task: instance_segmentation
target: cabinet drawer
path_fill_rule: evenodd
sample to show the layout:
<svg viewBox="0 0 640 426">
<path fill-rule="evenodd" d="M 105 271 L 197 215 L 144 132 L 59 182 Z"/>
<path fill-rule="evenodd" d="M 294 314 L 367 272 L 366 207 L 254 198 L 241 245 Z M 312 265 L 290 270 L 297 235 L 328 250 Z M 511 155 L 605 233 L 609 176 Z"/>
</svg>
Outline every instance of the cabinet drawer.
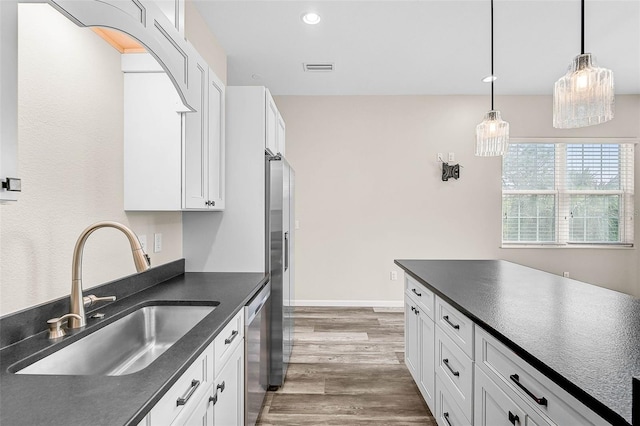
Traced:
<svg viewBox="0 0 640 426">
<path fill-rule="evenodd" d="M 434 319 L 434 301 L 435 297 L 433 292 L 432 292 L 424 286 L 420 284 L 414 279 L 405 273 L 405 293 L 423 309 L 421 309 L 429 318 Z"/>
<path fill-rule="evenodd" d="M 243 310 L 240 310 L 236 315 L 223 329 L 216 337 L 214 341 L 215 349 L 215 375 L 217 376 L 236 346 L 243 340 L 244 334 L 244 326 L 243 321 L 244 319 Z"/>
<path fill-rule="evenodd" d="M 511 390 L 529 405 L 559 425 L 602 425 L 609 424 L 585 406 L 501 343 L 480 328 L 476 328 L 476 365 L 494 381 Z"/>
<path fill-rule="evenodd" d="M 475 375 L 476 380 L 475 389 L 475 403 L 474 426 L 491 426 L 515 424 L 519 426 L 549 426 L 551 423 L 538 414 L 519 398 L 514 393 L 509 395 L 501 389 L 485 374 L 478 368 Z"/>
<path fill-rule="evenodd" d="M 193 410 L 197 403 L 202 397 L 206 391 L 213 383 L 213 362 L 213 344 L 211 344 L 185 372 L 153 408 L 148 417 L 148 423 L 157 426 L 170 425 L 183 410 L 189 411 Z"/>
<path fill-rule="evenodd" d="M 474 323 L 467 317 L 461 313 L 455 308 L 440 298 L 436 296 L 436 317 L 435 321 L 442 329 L 465 353 L 469 358 L 473 359 L 474 355 L 473 349 Z"/>
<path fill-rule="evenodd" d="M 190 411 L 185 410 L 177 417 L 172 426 L 196 426 L 213 425 L 213 412 L 214 406 L 213 402 L 214 394 L 214 387 L 211 385 Z"/>
<path fill-rule="evenodd" d="M 436 351 L 435 355 L 436 375 L 448 390 L 451 396 L 458 405 L 469 422 L 471 422 L 473 411 L 473 362 L 440 328 L 436 327 Z"/>
<path fill-rule="evenodd" d="M 471 422 L 465 417 L 461 409 L 456 404 L 451 395 L 438 376 L 436 376 L 435 393 L 436 397 L 435 404 L 435 417 L 439 426 L 471 426 Z"/>
</svg>

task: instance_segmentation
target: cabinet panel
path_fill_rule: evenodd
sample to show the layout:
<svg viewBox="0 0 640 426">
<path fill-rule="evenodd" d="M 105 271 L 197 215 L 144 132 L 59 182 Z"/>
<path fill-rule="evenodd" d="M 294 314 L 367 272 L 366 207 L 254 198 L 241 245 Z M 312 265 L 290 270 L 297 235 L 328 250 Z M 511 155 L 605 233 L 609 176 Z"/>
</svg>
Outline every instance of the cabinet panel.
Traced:
<svg viewBox="0 0 640 426">
<path fill-rule="evenodd" d="M 435 297 L 434 293 L 419 283 L 411 277 L 405 274 L 405 290 L 410 297 L 419 304 L 424 312 L 433 320 L 435 319 L 434 308 L 434 303 Z"/>
<path fill-rule="evenodd" d="M 420 380 L 419 373 L 419 350 L 418 327 L 418 317 L 415 313 L 415 304 L 409 297 L 405 295 L 405 363 L 417 384 Z"/>
<path fill-rule="evenodd" d="M 475 396 L 475 411 L 474 426 L 509 426 L 513 425 L 522 426 L 546 426 L 551 423 L 529 408 L 521 401 L 515 402 L 519 399 L 513 394 L 511 398 L 504 392 L 490 379 L 481 371 L 477 368 L 476 373 Z"/>
<path fill-rule="evenodd" d="M 208 112 L 206 107 L 208 102 L 206 88 L 207 90 L 209 66 L 202 60 L 197 60 L 190 76 L 192 83 L 200 95 L 194 107 L 196 112 L 185 113 L 184 145 L 183 149 L 184 167 L 184 207 L 188 209 L 207 209 L 208 203 L 208 184 L 207 170 L 208 142 Z"/>
<path fill-rule="evenodd" d="M 265 112 L 266 116 L 266 129 L 265 149 L 274 155 L 278 153 L 277 139 L 278 117 L 279 113 L 275 103 L 269 91 L 265 89 L 265 96 L 266 108 Z"/>
<path fill-rule="evenodd" d="M 437 375 L 435 389 L 436 395 L 434 416 L 439 426 L 471 426 L 471 422 L 466 418 L 462 411 L 457 405 L 451 395 Z"/>
<path fill-rule="evenodd" d="M 435 366 L 434 362 L 435 352 L 435 347 L 434 343 L 435 335 L 435 324 L 431 318 L 427 316 L 424 312 L 420 311 L 419 317 L 418 330 L 420 346 L 419 351 L 419 361 L 420 367 L 419 372 L 419 381 L 418 386 L 427 404 L 432 412 L 434 411 L 435 375 Z"/>
<path fill-rule="evenodd" d="M 0 182 L 4 182 L 7 177 L 18 178 L 17 135 L 17 52 L 18 47 L 17 32 L 18 13 L 17 8 L 17 2 L 13 0 L 0 1 L 0 48 Z M 8 191 L 0 186 L 0 200 L 9 201 L 16 201 L 18 192 Z"/>
<path fill-rule="evenodd" d="M 207 347 L 207 348 L 176 382 L 152 409 L 148 416 L 150 424 L 157 426 L 169 425 L 181 414 L 183 410 L 188 413 L 195 409 L 197 403 L 213 382 L 213 343 Z"/>
<path fill-rule="evenodd" d="M 474 355 L 473 350 L 473 336 L 474 324 L 470 319 L 453 307 L 439 297 L 436 297 L 436 316 L 435 320 L 437 325 L 462 349 L 469 358 L 473 359 Z"/>
<path fill-rule="evenodd" d="M 221 80 L 217 77 L 212 69 L 209 69 L 208 76 L 208 190 L 209 210 L 223 210 L 225 206 L 225 198 L 224 194 L 225 190 L 225 87 Z"/>
<path fill-rule="evenodd" d="M 436 374 L 448 389 L 451 395 L 461 409 L 468 420 L 471 421 L 473 413 L 473 362 L 438 326 L 435 333 L 436 337 Z"/>
<path fill-rule="evenodd" d="M 214 425 L 219 426 L 240 426 L 244 424 L 244 344 L 239 344 L 236 348 L 231 356 L 216 379 L 215 384 L 217 398 L 215 403 L 214 412 Z"/>
<path fill-rule="evenodd" d="M 286 126 L 284 120 L 278 112 L 277 128 L 276 137 L 276 148 L 281 155 L 285 155 L 286 131 Z"/>
<path fill-rule="evenodd" d="M 175 160 L 181 158 L 182 117 L 177 107 L 180 102 L 174 87 L 164 73 L 128 73 L 124 73 L 124 206 L 125 210 L 179 210 L 181 206 L 181 163 Z"/>
<path fill-rule="evenodd" d="M 565 425 L 603 425 L 607 423 L 565 391 L 527 363 L 512 351 L 483 330 L 477 328 L 476 333 L 477 346 L 476 351 L 477 366 L 504 389 L 508 388 L 541 413 L 547 416 L 555 423 Z"/>
<path fill-rule="evenodd" d="M 214 426 L 214 406 L 213 402 L 214 398 L 214 386 L 212 385 L 195 405 L 193 409 L 189 412 L 185 412 L 186 416 L 180 416 L 171 426 Z M 187 417 L 183 421 L 183 417 Z"/>
<path fill-rule="evenodd" d="M 242 342 L 244 337 L 244 319 L 243 310 L 240 310 L 235 316 L 224 328 L 217 336 L 214 341 L 216 362 L 215 371 L 216 376 L 220 373 L 226 362 L 238 346 L 242 346 Z"/>
</svg>

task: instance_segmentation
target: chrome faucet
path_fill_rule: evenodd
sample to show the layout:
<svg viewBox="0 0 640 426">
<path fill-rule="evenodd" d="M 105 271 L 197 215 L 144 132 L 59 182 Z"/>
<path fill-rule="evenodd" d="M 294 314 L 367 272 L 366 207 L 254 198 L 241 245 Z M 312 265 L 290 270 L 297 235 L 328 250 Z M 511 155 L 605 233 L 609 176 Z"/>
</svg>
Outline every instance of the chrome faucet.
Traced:
<svg viewBox="0 0 640 426">
<path fill-rule="evenodd" d="M 109 221 L 103 221 L 92 224 L 83 231 L 79 237 L 76 243 L 73 256 L 72 273 L 72 286 L 70 296 L 70 313 L 67 320 L 69 329 L 83 328 L 86 324 L 85 307 L 89 307 L 100 301 L 116 301 L 115 296 L 101 297 L 97 297 L 94 295 L 83 297 L 82 276 L 82 257 L 84 246 L 90 234 L 99 228 L 110 227 L 117 229 L 124 233 L 128 239 L 130 244 L 137 272 L 142 272 L 150 269 L 150 259 L 144 252 L 136 235 L 132 230 L 120 223 Z"/>
</svg>

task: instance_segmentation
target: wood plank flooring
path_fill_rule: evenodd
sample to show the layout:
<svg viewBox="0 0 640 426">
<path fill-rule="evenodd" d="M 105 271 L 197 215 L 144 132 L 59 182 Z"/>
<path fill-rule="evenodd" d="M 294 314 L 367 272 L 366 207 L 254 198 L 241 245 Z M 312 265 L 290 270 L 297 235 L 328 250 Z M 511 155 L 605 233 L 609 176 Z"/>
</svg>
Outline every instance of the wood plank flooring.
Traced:
<svg viewBox="0 0 640 426">
<path fill-rule="evenodd" d="M 402 308 L 333 308 L 299 307 L 295 309 L 296 321 L 294 345 L 291 359 L 284 385 L 277 392 L 268 392 L 257 425 L 262 426 L 327 425 L 437 425 L 404 363 L 404 321 Z"/>
</svg>

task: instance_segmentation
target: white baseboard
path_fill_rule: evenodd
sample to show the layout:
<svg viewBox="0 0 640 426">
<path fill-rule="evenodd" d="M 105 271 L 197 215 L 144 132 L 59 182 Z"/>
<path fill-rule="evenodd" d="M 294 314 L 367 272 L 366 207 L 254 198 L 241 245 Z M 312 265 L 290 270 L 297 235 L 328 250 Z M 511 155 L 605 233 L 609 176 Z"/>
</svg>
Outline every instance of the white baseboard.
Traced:
<svg viewBox="0 0 640 426">
<path fill-rule="evenodd" d="M 389 301 L 375 300 L 293 300 L 293 306 L 322 307 L 404 307 L 404 301 L 400 300 Z"/>
</svg>

